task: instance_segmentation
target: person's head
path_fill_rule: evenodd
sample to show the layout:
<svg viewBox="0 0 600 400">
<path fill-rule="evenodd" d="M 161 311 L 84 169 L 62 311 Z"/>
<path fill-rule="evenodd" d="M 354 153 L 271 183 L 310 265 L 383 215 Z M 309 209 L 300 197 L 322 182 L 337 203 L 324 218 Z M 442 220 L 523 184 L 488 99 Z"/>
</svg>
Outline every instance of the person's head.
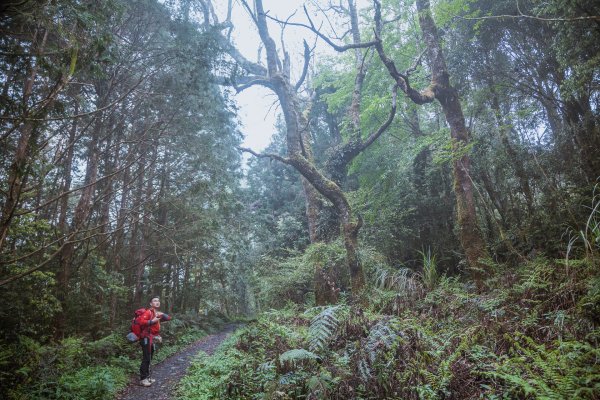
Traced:
<svg viewBox="0 0 600 400">
<path fill-rule="evenodd" d="M 150 299 L 150 303 L 149 303 L 151 307 L 156 309 L 160 308 L 160 300 L 158 296 L 152 296 Z"/>
</svg>

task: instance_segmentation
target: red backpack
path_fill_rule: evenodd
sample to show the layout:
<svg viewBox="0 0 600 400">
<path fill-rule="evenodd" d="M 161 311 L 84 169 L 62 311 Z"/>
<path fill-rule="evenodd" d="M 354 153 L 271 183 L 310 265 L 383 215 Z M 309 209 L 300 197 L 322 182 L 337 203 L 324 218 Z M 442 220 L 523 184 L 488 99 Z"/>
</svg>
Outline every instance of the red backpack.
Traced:
<svg viewBox="0 0 600 400">
<path fill-rule="evenodd" d="M 136 342 L 141 338 L 142 328 L 138 320 L 140 316 L 142 316 L 146 311 L 145 307 L 140 309 L 136 310 L 134 314 L 134 318 L 132 320 L 131 324 L 130 333 L 126 336 L 128 341 L 132 342 Z"/>
</svg>

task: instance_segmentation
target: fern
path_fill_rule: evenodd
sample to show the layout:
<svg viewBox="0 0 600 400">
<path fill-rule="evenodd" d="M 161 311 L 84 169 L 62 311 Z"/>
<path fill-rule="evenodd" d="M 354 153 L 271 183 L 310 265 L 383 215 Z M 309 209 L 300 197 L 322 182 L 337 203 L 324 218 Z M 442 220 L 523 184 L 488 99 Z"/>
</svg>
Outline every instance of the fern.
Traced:
<svg viewBox="0 0 600 400">
<path fill-rule="evenodd" d="M 413 271 L 407 268 L 400 268 L 395 271 L 381 265 L 375 272 L 375 282 L 376 286 L 382 289 L 393 290 L 407 296 L 417 294 L 421 291 L 422 288 Z"/>
<path fill-rule="evenodd" d="M 358 361 L 358 371 L 362 380 L 366 382 L 367 381 L 372 378 L 372 372 L 370 367 L 366 359 L 362 358 Z"/>
<path fill-rule="evenodd" d="M 348 307 L 344 305 L 336 305 L 338 306 L 327 307 L 312 319 L 309 329 L 309 349 L 312 351 L 321 351 L 339 331 L 340 327 L 348 317 L 349 313 Z"/>
<path fill-rule="evenodd" d="M 600 358 L 600 350 L 584 342 L 560 342 L 555 349 L 547 349 L 545 345 L 536 343 L 533 339 L 522 334 L 517 334 L 516 339 L 506 335 L 506 339 L 511 343 L 512 348 L 509 354 L 502 357 L 499 367 L 494 371 L 490 371 L 484 374 L 503 381 L 509 393 L 519 396 L 532 394 L 540 398 L 554 399 L 577 398 L 597 398 L 600 394 L 600 368 L 597 363 Z"/>
<path fill-rule="evenodd" d="M 396 343 L 398 336 L 390 327 L 390 320 L 384 320 L 379 322 L 371 328 L 364 347 L 365 352 L 358 362 L 358 371 L 363 381 L 368 381 L 372 376 L 372 372 L 371 367 L 382 353 L 392 348 L 392 346 Z"/>
<path fill-rule="evenodd" d="M 304 349 L 293 349 L 288 351 L 287 351 L 279 356 L 279 361 L 282 363 L 287 363 L 293 366 L 295 366 L 304 361 L 309 360 L 313 360 L 320 361 L 320 357 L 312 352 Z"/>
<path fill-rule="evenodd" d="M 368 355 L 371 362 L 375 362 L 380 349 L 389 350 L 397 340 L 398 336 L 389 326 L 390 321 L 380 321 L 371 328 L 367 341 L 366 348 L 368 351 Z"/>
</svg>

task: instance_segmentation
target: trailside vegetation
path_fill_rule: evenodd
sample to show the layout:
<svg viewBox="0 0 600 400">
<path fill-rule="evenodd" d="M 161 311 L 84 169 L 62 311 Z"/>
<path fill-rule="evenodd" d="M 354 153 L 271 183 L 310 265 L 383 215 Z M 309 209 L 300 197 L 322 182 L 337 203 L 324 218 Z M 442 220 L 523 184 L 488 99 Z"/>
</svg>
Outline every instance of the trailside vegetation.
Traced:
<svg viewBox="0 0 600 400">
<path fill-rule="evenodd" d="M 212 358 L 202 354 L 172 395 L 185 399 L 600 399 L 600 3 L 583 0 L 313 0 L 284 16 L 275 11 L 284 3 L 267 0 L 56 0 L 5 1 L 0 7 L 0 398 L 112 398 L 136 369 L 134 346 L 125 345 L 126 323 L 150 295 L 160 295 L 165 312 L 176 317 L 166 328 L 162 358 L 227 320 L 243 317 L 247 321 Z M 270 145 L 262 151 L 245 147 L 233 96 L 258 86 L 269 91 L 277 119 Z M 252 49 L 239 39 L 255 39 Z"/>
<path fill-rule="evenodd" d="M 165 341 L 173 351 L 209 329 L 205 313 L 231 316 L 241 313 L 246 300 L 229 292 L 242 293 L 244 270 L 232 261 L 244 246 L 233 226 L 239 222 L 239 133 L 235 127 L 232 103 L 219 87 L 214 74 L 224 63 L 212 29 L 189 18 L 190 9 L 152 0 L 120 1 L 8 1 L 0 5 L 0 305 L 0 398 L 110 399 L 139 367 L 139 346 L 128 346 L 124 340 L 134 310 L 148 305 L 149 295 L 161 296 L 163 311 L 176 316 Z M 158 356 L 170 353 L 166 347 Z"/>
<path fill-rule="evenodd" d="M 258 320 L 241 330 L 212 357 L 200 356 L 180 386 L 180 398 L 190 400 L 221 398 L 252 399 L 437 399 L 446 398 L 469 399 L 487 398 L 594 399 L 600 395 L 599 335 L 597 311 L 600 289 L 600 275 L 596 265 L 588 260 L 569 262 L 538 257 L 515 268 L 494 264 L 487 264 L 495 276 L 485 282 L 487 289 L 483 294 L 456 278 L 444 276 L 432 282 L 426 273 L 405 272 L 383 273 L 381 264 L 371 275 L 368 305 L 346 304 L 312 307 L 290 303 L 285 308 L 262 313 Z"/>
<path fill-rule="evenodd" d="M 598 7 L 587 2 L 485 1 L 373 1 L 359 9 L 353 1 L 317 2 L 292 15 L 276 15 L 261 1 L 241 3 L 258 28 L 270 65 L 269 79 L 285 79 L 286 90 L 273 88 L 283 112 L 301 120 L 282 120 L 270 146 L 250 161 L 247 186 L 252 270 L 253 306 L 259 315 L 211 357 L 200 356 L 178 392 L 183 399 L 432 399 L 455 398 L 593 399 L 600 396 L 599 330 L 599 197 L 597 156 L 589 152 L 599 141 L 598 86 Z M 288 57 L 289 39 L 284 33 L 294 27 L 339 53 L 316 62 L 304 92 L 289 89 L 303 70 Z M 311 200 L 301 176 L 310 183 L 313 176 L 294 164 L 289 139 L 300 140 L 313 168 L 339 186 L 350 207 L 345 211 L 315 183 L 321 201 Z M 240 67 L 234 86 L 240 91 L 269 81 L 253 79 L 259 71 L 228 47 L 228 53 Z M 349 216 L 361 222 L 355 255 L 348 251 L 348 233 L 343 225 Z M 365 279 L 362 290 L 353 284 L 352 265 L 357 259 Z M 368 148 L 352 153 L 384 125 Z M 310 136 L 297 139 L 298 125 Z M 275 40 L 277 27 L 284 28 L 279 41 Z M 347 158 L 334 158 L 347 149 Z"/>
</svg>

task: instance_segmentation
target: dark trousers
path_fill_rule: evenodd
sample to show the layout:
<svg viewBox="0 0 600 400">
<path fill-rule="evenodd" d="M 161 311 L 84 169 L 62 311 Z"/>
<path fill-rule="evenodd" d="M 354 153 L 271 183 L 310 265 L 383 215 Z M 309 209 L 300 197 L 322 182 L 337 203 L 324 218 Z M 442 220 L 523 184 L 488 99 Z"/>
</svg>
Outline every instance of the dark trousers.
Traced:
<svg viewBox="0 0 600 400">
<path fill-rule="evenodd" d="M 150 366 L 155 347 L 154 342 L 150 345 L 148 337 L 140 339 L 140 344 L 142 348 L 143 355 L 142 360 L 140 367 L 140 379 L 143 380 L 150 376 Z"/>
</svg>

